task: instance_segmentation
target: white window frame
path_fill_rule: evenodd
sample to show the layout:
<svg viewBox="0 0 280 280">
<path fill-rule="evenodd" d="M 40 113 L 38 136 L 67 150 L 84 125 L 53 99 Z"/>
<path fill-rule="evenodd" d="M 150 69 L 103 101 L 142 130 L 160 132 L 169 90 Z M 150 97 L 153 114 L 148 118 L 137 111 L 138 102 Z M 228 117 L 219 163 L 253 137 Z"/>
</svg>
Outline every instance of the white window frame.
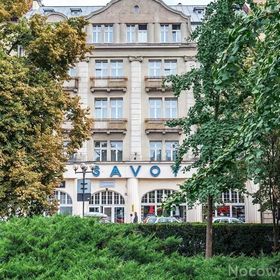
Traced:
<svg viewBox="0 0 280 280">
<path fill-rule="evenodd" d="M 149 98 L 149 118 L 158 119 L 158 118 L 162 118 L 162 98 Z"/>
<path fill-rule="evenodd" d="M 126 42 L 129 43 L 135 43 L 136 41 L 136 25 L 134 24 L 127 24 L 126 27 Z"/>
<path fill-rule="evenodd" d="M 124 73 L 123 74 L 124 63 L 123 65 L 123 60 L 111 60 L 110 63 L 111 77 L 123 77 Z"/>
<path fill-rule="evenodd" d="M 160 27 L 160 42 L 163 43 L 167 43 L 169 41 L 168 39 L 169 35 L 168 37 L 169 33 L 169 25 L 167 24 L 161 24 Z"/>
<path fill-rule="evenodd" d="M 148 39 L 148 28 L 147 24 L 139 24 L 138 27 L 138 32 L 137 36 L 138 40 L 138 43 L 147 43 Z M 144 27 L 145 25 L 146 29 L 139 29 L 143 27 L 142 26 Z"/>
<path fill-rule="evenodd" d="M 123 118 L 123 98 L 111 98 L 109 104 L 111 110 L 111 116 L 109 116 L 113 119 L 119 119 Z"/>
<path fill-rule="evenodd" d="M 101 78 L 108 77 L 109 69 L 109 65 L 108 60 L 96 60 L 95 63 L 95 75 L 97 78 Z"/>
<path fill-rule="evenodd" d="M 172 24 L 172 41 L 175 43 L 182 42 L 181 29 L 181 24 Z M 175 25 L 176 27 L 179 26 L 179 29 L 177 29 L 176 30 Z"/>
<path fill-rule="evenodd" d="M 104 43 L 113 43 L 113 24 L 107 24 L 105 25 L 104 26 Z"/>
<path fill-rule="evenodd" d="M 110 141 L 110 149 L 111 161 L 118 162 L 124 161 L 123 160 L 123 141 Z M 113 158 L 115 155 L 115 159 L 113 161 Z M 113 152 L 115 154 L 113 157 Z M 114 148 L 113 146 L 114 144 Z"/>
<path fill-rule="evenodd" d="M 100 119 L 108 118 L 108 99 L 106 98 L 95 98 L 95 106 L 94 104 L 95 112 L 95 118 Z M 97 108 L 97 102 L 101 102 L 100 103 Z"/>
<path fill-rule="evenodd" d="M 172 75 L 176 75 L 177 73 L 177 60 L 171 59 L 168 59 L 164 60 L 164 76 Z"/>
<path fill-rule="evenodd" d="M 105 161 L 105 162 L 108 161 L 108 142 L 106 141 L 94 141 L 94 161 L 102 162 Z M 104 160 L 103 155 L 103 151 L 107 152 L 105 154 L 105 156 L 106 157 Z M 99 154 L 100 160 L 98 160 L 98 152 Z M 103 145 L 104 143 L 106 146 L 105 148 Z M 97 143 L 99 143 L 99 146 L 97 146 Z"/>
<path fill-rule="evenodd" d="M 102 43 L 102 25 L 98 24 L 94 24 L 93 27 L 93 43 Z"/>
<path fill-rule="evenodd" d="M 150 141 L 149 145 L 150 157 L 150 161 L 161 161 L 162 159 L 162 141 Z"/>
<path fill-rule="evenodd" d="M 164 114 L 165 118 L 171 119 L 179 117 L 178 116 L 178 102 L 177 98 L 165 98 L 164 101 Z"/>
<path fill-rule="evenodd" d="M 149 77 L 153 78 L 154 77 L 161 77 L 161 72 L 162 62 L 161 60 L 153 59 L 154 60 L 149 60 L 148 63 L 148 71 Z"/>
<path fill-rule="evenodd" d="M 165 159 L 168 161 L 174 161 L 176 158 L 176 151 L 179 145 L 179 141 L 165 141 Z"/>
</svg>

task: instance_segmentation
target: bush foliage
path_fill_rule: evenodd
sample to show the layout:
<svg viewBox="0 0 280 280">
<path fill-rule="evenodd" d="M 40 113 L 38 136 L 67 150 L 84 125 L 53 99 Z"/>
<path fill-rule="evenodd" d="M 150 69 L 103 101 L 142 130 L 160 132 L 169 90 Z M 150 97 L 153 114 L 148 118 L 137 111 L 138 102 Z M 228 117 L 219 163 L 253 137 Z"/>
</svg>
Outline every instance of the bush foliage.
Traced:
<svg viewBox="0 0 280 280">
<path fill-rule="evenodd" d="M 209 260 L 205 260 L 202 255 L 187 257 L 180 254 L 180 246 L 186 243 L 185 236 L 181 233 L 189 226 L 156 226 L 130 225 L 100 224 L 91 218 L 83 219 L 76 217 L 69 217 L 57 216 L 48 218 L 41 217 L 16 219 L 0 223 L 0 279 L 63 279 L 67 280 L 96 279 L 120 279 L 124 280 L 137 279 L 150 280 L 169 279 L 173 280 L 190 279 L 239 279 L 234 275 L 230 276 L 228 266 L 243 268 L 275 268 L 280 262 L 280 255 L 257 257 L 250 257 L 243 256 L 235 257 L 217 256 Z M 204 232 L 204 226 L 189 227 L 194 231 L 198 229 Z M 279 279 L 270 276 L 262 279 Z"/>
</svg>

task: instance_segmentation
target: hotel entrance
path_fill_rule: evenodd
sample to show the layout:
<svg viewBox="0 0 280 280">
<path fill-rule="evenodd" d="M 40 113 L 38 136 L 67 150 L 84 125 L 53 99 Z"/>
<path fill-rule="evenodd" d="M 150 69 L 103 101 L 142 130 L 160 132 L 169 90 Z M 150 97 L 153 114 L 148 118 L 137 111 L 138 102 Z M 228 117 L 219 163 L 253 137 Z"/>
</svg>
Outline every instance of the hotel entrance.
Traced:
<svg viewBox="0 0 280 280">
<path fill-rule="evenodd" d="M 125 209 L 124 205 L 125 203 L 123 196 L 116 192 L 112 191 L 106 191 L 108 190 L 104 191 L 103 191 L 92 194 L 91 199 L 89 203 L 89 212 L 97 212 L 101 213 L 106 214 L 111 222 L 116 223 L 124 223 Z"/>
</svg>

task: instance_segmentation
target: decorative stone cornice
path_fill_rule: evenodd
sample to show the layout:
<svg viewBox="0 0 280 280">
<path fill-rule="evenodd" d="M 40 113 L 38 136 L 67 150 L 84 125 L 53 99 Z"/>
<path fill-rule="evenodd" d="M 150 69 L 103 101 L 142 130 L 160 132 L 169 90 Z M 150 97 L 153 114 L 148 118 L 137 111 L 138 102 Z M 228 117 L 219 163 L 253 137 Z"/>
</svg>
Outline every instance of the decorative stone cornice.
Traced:
<svg viewBox="0 0 280 280">
<path fill-rule="evenodd" d="M 141 56 L 130 56 L 129 58 L 129 62 L 137 61 L 142 62 L 143 61 L 143 57 Z"/>
<path fill-rule="evenodd" d="M 194 56 L 184 56 L 184 61 L 186 62 L 191 61 L 196 62 L 197 60 L 198 59 Z"/>
</svg>

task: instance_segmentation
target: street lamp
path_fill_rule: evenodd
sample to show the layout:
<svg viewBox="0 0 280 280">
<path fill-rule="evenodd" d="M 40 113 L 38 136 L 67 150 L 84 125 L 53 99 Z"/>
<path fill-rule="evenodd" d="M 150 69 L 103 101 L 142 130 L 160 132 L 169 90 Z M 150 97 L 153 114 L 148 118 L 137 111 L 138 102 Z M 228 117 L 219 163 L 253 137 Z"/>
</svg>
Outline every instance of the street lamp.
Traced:
<svg viewBox="0 0 280 280">
<path fill-rule="evenodd" d="M 84 217 L 84 211 L 85 195 L 85 191 L 86 187 L 85 187 L 87 183 L 85 181 L 85 177 L 87 173 L 92 173 L 94 170 L 95 166 L 93 165 L 87 166 L 85 163 L 81 163 L 79 167 L 76 163 L 73 167 L 75 174 L 83 174 L 82 185 L 82 200 L 83 204 L 82 217 Z M 87 171 L 89 166 L 90 169 L 92 170 L 88 171 Z M 81 171 L 78 171 L 78 170 L 80 166 Z"/>
</svg>

